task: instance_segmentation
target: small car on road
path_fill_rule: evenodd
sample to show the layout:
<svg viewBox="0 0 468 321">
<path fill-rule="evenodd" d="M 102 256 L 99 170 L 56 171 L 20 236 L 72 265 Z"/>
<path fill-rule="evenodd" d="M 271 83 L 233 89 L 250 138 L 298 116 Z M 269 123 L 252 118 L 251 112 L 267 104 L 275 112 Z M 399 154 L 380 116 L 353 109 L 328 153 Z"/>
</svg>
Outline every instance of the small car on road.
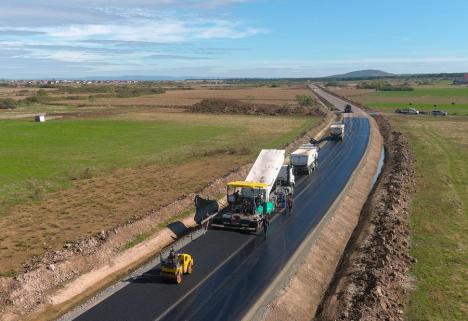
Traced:
<svg viewBox="0 0 468 321">
<path fill-rule="evenodd" d="M 438 110 L 433 110 L 432 113 L 433 116 L 447 116 L 448 114 L 449 113 L 444 111 Z"/>
</svg>

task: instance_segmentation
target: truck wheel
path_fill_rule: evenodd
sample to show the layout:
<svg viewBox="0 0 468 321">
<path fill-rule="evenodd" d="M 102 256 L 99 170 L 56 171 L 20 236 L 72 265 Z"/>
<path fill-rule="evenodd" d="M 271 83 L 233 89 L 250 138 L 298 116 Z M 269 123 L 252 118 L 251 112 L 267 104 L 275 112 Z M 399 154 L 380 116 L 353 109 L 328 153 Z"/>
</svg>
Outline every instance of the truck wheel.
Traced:
<svg viewBox="0 0 468 321">
<path fill-rule="evenodd" d="M 178 272 L 176 275 L 176 283 L 179 284 L 182 282 L 182 273 Z"/>
<path fill-rule="evenodd" d="M 187 274 L 192 274 L 193 270 L 193 263 L 190 263 L 187 269 Z"/>
</svg>

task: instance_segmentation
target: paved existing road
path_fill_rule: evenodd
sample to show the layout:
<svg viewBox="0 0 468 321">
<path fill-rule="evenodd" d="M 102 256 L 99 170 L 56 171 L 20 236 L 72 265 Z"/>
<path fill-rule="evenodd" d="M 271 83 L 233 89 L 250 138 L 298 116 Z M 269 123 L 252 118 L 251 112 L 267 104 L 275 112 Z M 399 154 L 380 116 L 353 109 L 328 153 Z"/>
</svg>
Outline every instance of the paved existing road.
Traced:
<svg viewBox="0 0 468 321">
<path fill-rule="evenodd" d="M 332 104 L 338 109 L 344 111 L 345 107 L 349 103 L 329 93 L 314 85 L 310 85 L 310 89 L 314 91 L 314 93 L 320 96 Z M 364 117 L 365 113 L 360 109 L 355 106 L 351 105 L 354 107 L 353 110 L 353 114 Z"/>
<path fill-rule="evenodd" d="M 306 236 L 313 230 L 341 191 L 366 150 L 369 134 L 369 126 L 367 118 L 346 118 L 347 135 L 344 142 L 330 142 L 319 152 L 319 169 L 313 174 L 298 180 L 294 202 L 295 206 L 293 217 L 282 215 L 274 219 L 266 241 L 263 237 L 234 232 L 213 230 L 186 246 L 183 250 L 194 255 L 195 270 L 193 275 L 186 277 L 181 285 L 167 284 L 162 282 L 158 274 L 158 266 L 131 281 L 122 289 L 76 318 L 76 320 L 126 320 L 239 320 L 256 301 L 269 284 L 285 265 Z"/>
</svg>

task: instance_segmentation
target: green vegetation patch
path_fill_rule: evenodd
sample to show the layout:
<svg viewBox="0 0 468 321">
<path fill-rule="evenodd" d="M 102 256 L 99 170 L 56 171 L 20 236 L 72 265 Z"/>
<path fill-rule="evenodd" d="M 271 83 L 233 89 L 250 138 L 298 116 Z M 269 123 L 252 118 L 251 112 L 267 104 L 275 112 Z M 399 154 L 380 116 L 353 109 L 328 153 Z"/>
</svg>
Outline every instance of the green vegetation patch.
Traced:
<svg viewBox="0 0 468 321">
<path fill-rule="evenodd" d="M 149 238 L 150 234 L 151 233 L 140 233 L 131 240 L 129 241 L 120 248 L 120 251 L 124 251 L 129 249 L 145 241 L 145 240 Z"/>
<path fill-rule="evenodd" d="M 0 148 L 2 156 L 0 160 L 0 203 L 3 210 L 10 202 L 19 202 L 29 199 L 38 199 L 45 193 L 65 187 L 72 180 L 89 178 L 96 173 L 121 167 L 126 167 L 175 158 L 183 149 L 196 144 L 208 144 L 210 139 L 236 130 L 237 129 L 220 125 L 216 126 L 207 126 L 202 124 L 166 123 L 158 121 L 95 120 L 64 120 L 39 123 L 28 121 L 6 120 L 0 121 Z"/>
<path fill-rule="evenodd" d="M 446 98 L 455 97 L 464 97 L 468 98 L 468 87 L 459 87 L 455 86 L 445 87 L 435 87 L 415 87 L 413 91 L 393 92 L 384 91 L 380 92 L 376 92 L 371 94 L 372 96 L 383 97 L 396 97 L 394 96 L 403 97 L 448 97 Z"/>
<path fill-rule="evenodd" d="M 421 111 L 431 112 L 433 110 L 441 110 L 446 111 L 450 114 L 455 115 L 460 115 L 464 116 L 468 115 L 468 87 L 446 86 L 422 86 L 415 87 L 413 91 L 379 91 L 367 93 L 361 95 L 353 96 L 352 98 L 376 110 L 388 112 L 392 112 L 398 109 L 410 108 L 415 108 Z"/>
<path fill-rule="evenodd" d="M 407 314 L 408 320 L 449 320 L 468 320 L 468 279 L 467 274 L 468 258 L 468 118 L 463 117 L 455 120 L 439 119 L 409 119 L 405 117 L 397 117 L 393 123 L 408 136 L 417 160 L 417 188 L 412 200 L 411 213 L 411 226 L 412 254 L 417 260 L 410 273 L 417 279 L 416 290 L 411 294 Z"/>
<path fill-rule="evenodd" d="M 190 115 L 167 115 L 174 118 L 164 121 L 162 115 L 155 120 L 87 119 L 63 120 L 55 120 L 39 123 L 23 120 L 0 120 L 0 151 L 2 155 L 0 159 L 0 215 L 6 214 L 11 206 L 28 201 L 38 201 L 51 192 L 70 187 L 73 181 L 91 178 L 116 169 L 154 164 L 165 165 L 174 165 L 181 164 L 191 159 L 198 159 L 202 157 L 213 157 L 220 154 L 238 155 L 246 160 L 255 156 L 261 148 L 281 146 L 309 128 L 318 120 L 312 117 L 306 119 L 297 117 L 279 118 L 239 116 L 212 116 L 194 117 Z"/>
</svg>

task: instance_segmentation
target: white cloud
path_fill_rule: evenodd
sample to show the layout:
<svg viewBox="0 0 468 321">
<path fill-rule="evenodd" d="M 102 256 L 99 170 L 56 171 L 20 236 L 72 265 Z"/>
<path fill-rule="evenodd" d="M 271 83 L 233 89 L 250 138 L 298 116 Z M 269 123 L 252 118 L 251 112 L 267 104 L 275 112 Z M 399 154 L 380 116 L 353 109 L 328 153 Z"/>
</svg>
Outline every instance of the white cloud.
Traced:
<svg viewBox="0 0 468 321">
<path fill-rule="evenodd" d="M 49 59 L 64 62 L 95 62 L 104 60 L 106 58 L 101 55 L 95 53 L 72 51 L 61 50 L 55 51 L 39 51 L 37 50 L 25 56 L 30 58 Z"/>
<path fill-rule="evenodd" d="M 160 42 L 167 43 L 190 41 L 198 39 L 217 39 L 226 38 L 235 39 L 242 38 L 265 32 L 266 31 L 256 28 L 244 27 L 239 23 L 233 22 L 226 20 L 212 20 L 186 17 L 186 19 L 176 18 L 166 18 L 157 20 L 149 19 L 142 19 L 122 24 L 99 24 L 77 25 L 55 27 L 37 28 L 56 40 L 67 41 L 76 40 L 99 39 L 130 41 Z"/>
</svg>

